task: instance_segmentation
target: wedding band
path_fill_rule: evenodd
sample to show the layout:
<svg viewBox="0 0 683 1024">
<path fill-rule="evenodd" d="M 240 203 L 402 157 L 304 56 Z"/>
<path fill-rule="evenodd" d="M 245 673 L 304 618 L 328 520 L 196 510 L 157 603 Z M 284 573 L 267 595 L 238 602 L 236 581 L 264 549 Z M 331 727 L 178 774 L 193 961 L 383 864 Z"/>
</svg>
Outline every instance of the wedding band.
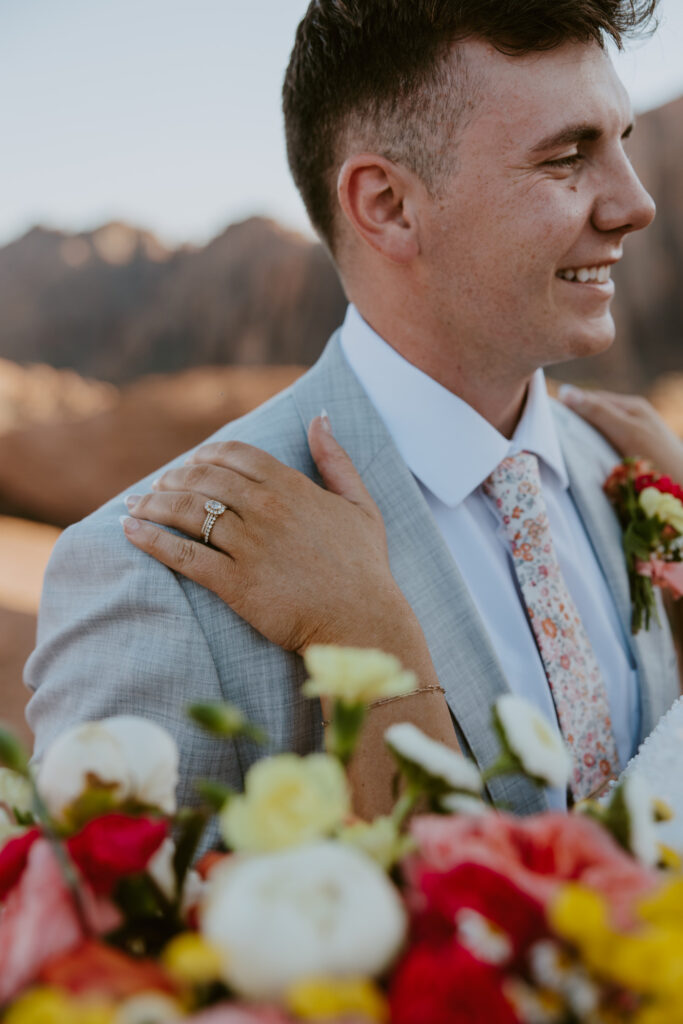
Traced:
<svg viewBox="0 0 683 1024">
<path fill-rule="evenodd" d="M 222 502 L 215 500 L 209 500 L 205 503 L 204 508 L 207 514 L 202 526 L 201 532 L 202 538 L 205 544 L 209 544 L 211 532 L 215 523 L 219 516 L 225 512 L 227 508 Z"/>
</svg>

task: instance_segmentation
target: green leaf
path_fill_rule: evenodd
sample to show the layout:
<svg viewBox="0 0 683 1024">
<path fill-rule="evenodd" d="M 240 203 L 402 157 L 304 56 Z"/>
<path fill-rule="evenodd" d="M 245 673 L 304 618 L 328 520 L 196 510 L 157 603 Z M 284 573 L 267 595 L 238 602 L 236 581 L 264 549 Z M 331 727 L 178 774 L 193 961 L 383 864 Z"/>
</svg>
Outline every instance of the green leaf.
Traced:
<svg viewBox="0 0 683 1024">
<path fill-rule="evenodd" d="M 204 803 L 215 813 L 220 812 L 228 800 L 235 795 L 235 791 L 228 786 L 215 780 L 197 780 L 194 784 L 194 788 L 201 798 Z"/>
<path fill-rule="evenodd" d="M 29 777 L 29 758 L 23 746 L 8 728 L 0 725 L 0 766 L 5 767 L 25 777 Z"/>
<path fill-rule="evenodd" d="M 237 706 L 228 702 L 196 704 L 190 705 L 187 713 L 192 720 L 206 731 L 217 737 L 226 738 L 231 738 L 243 737 L 259 744 L 264 744 L 268 741 L 265 732 L 259 727 L 248 720 Z"/>
<path fill-rule="evenodd" d="M 367 708 L 363 703 L 355 703 L 351 704 L 339 699 L 335 699 L 331 725 L 327 738 L 327 745 L 329 753 L 338 758 L 344 766 L 349 762 L 356 748 L 366 716 Z"/>
<path fill-rule="evenodd" d="M 179 831 L 176 842 L 176 848 L 173 860 L 173 866 L 176 879 L 177 891 L 179 901 L 185 879 L 193 860 L 210 816 L 206 811 L 185 809 L 178 817 Z"/>
</svg>

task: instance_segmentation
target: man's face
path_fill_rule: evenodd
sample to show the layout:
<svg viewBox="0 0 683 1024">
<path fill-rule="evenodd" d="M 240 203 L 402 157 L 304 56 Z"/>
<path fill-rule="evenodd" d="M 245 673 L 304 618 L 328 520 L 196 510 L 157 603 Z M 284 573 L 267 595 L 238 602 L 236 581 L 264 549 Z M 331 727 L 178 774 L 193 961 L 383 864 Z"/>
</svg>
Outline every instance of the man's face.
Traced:
<svg viewBox="0 0 683 1024">
<path fill-rule="evenodd" d="M 458 138 L 455 171 L 436 199 L 428 201 L 419 221 L 424 285 L 440 332 L 480 347 L 482 354 L 508 364 L 510 372 L 530 372 L 541 366 L 602 351 L 615 337 L 610 308 L 614 287 L 609 270 L 621 258 L 624 235 L 651 223 L 655 206 L 637 179 L 623 148 L 633 123 L 630 102 L 606 54 L 595 44 L 568 44 L 550 52 L 514 58 L 505 57 L 480 40 L 464 43 L 466 59 L 483 82 L 472 119 Z"/>
</svg>

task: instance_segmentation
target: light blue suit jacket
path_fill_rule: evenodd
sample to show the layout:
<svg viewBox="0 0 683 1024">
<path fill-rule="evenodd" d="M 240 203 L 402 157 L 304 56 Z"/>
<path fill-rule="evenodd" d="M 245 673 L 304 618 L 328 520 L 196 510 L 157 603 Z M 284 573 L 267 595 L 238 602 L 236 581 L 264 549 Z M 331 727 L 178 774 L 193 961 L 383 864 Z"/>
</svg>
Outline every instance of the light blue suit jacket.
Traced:
<svg viewBox="0 0 683 1024">
<path fill-rule="evenodd" d="M 120 496 L 61 535 L 47 570 L 39 619 L 37 647 L 26 666 L 26 684 L 35 691 L 28 708 L 28 721 L 35 733 L 38 757 L 52 738 L 71 723 L 117 713 L 142 713 L 169 728 L 182 749 L 183 801 L 188 798 L 193 777 L 217 778 L 239 789 L 244 771 L 261 752 L 250 742 L 223 743 L 206 736 L 186 721 L 184 710 L 189 701 L 233 700 L 271 735 L 271 748 L 308 752 L 322 745 L 320 705 L 300 697 L 303 661 L 266 641 L 209 591 L 176 574 L 132 546 L 124 537 L 118 518 L 127 511 Z M 237 439 L 265 449 L 282 461 L 317 479 L 307 444 L 307 424 L 325 407 L 336 437 L 348 452 L 385 519 L 392 571 L 421 622 L 462 743 L 483 767 L 497 757 L 498 744 L 491 727 L 490 706 L 507 688 L 504 665 L 499 663 L 478 613 L 413 476 L 404 464 L 383 424 L 348 365 L 334 335 L 318 363 L 294 385 L 249 415 L 222 428 L 212 440 Z M 640 678 L 643 736 L 647 735 L 678 694 L 676 657 L 665 615 L 660 609 L 661 626 L 631 638 L 628 584 L 618 523 L 602 491 L 602 483 L 618 457 L 585 422 L 555 402 L 554 407 L 573 496 L 613 594 Z M 494 781 L 490 797 L 525 814 L 545 808 L 545 796 L 520 779 Z M 145 494 L 158 472 L 130 489 Z"/>
</svg>

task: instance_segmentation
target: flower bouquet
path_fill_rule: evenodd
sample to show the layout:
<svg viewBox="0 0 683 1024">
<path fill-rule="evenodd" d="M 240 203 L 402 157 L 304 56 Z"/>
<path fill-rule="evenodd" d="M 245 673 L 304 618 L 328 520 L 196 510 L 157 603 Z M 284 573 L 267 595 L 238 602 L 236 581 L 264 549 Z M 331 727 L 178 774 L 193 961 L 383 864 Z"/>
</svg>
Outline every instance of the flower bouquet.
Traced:
<svg viewBox="0 0 683 1024">
<path fill-rule="evenodd" d="M 605 492 L 616 510 L 623 532 L 623 545 L 627 563 L 633 609 L 632 618 L 632 632 L 637 634 L 642 627 L 649 628 L 652 615 L 657 619 L 657 611 L 654 597 L 654 586 L 669 591 L 675 599 L 683 595 L 683 489 L 669 477 L 658 474 L 648 460 L 627 458 L 612 471 L 604 485 Z"/>
<path fill-rule="evenodd" d="M 307 695 L 333 701 L 328 754 L 269 756 L 249 768 L 241 795 L 207 782 L 199 785 L 200 807 L 175 809 L 178 756 L 173 740 L 159 725 L 125 715 L 75 727 L 57 739 L 35 771 L 12 736 L 0 732 L 0 1019 L 6 1024 L 154 1024 L 181 1020 L 204 1024 L 294 1024 L 298 1022 L 425 1024 L 542 1024 L 548 1022 L 671 1024 L 683 1019 L 683 878 L 676 855 L 657 841 L 656 823 L 667 811 L 650 797 L 638 773 L 632 769 L 601 804 L 586 801 L 569 814 L 549 813 L 521 820 L 494 810 L 483 799 L 486 781 L 503 773 L 522 772 L 541 785 L 566 785 L 572 765 L 556 732 L 524 701 L 508 694 L 492 712 L 502 747 L 498 761 L 484 772 L 408 723 L 391 727 L 385 738 L 397 766 L 397 800 L 392 812 L 371 822 L 354 819 L 346 773 L 369 703 L 411 691 L 416 681 L 394 659 L 377 652 L 312 647 L 307 656 Z M 191 707 L 192 718 L 221 742 L 259 731 L 229 704 Z M 225 848 L 196 858 L 204 826 L 216 814 Z"/>
</svg>

